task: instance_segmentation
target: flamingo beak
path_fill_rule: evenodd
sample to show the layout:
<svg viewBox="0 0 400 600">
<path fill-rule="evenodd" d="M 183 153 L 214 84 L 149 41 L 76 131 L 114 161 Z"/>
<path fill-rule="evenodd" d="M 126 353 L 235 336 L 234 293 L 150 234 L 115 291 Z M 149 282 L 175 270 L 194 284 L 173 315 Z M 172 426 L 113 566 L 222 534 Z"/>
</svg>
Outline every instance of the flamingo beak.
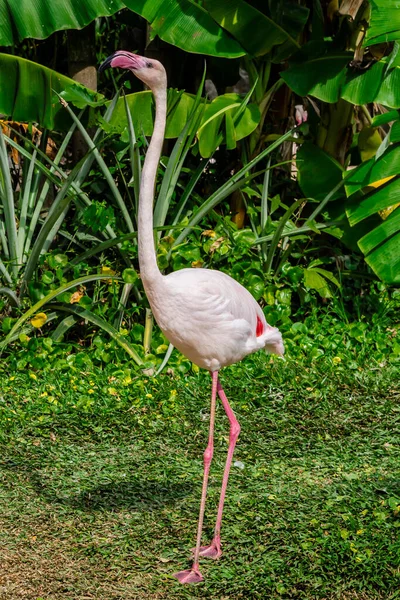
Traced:
<svg viewBox="0 0 400 600">
<path fill-rule="evenodd" d="M 117 67 L 134 71 L 146 67 L 146 60 L 144 57 L 125 51 L 120 50 L 109 56 L 100 66 L 99 69 L 100 74 L 106 69 L 110 67 Z"/>
<path fill-rule="evenodd" d="M 115 54 L 113 54 L 108 57 L 105 60 L 99 67 L 98 70 L 99 73 L 101 73 L 112 66 L 111 63 L 112 59 L 114 58 Z"/>
</svg>

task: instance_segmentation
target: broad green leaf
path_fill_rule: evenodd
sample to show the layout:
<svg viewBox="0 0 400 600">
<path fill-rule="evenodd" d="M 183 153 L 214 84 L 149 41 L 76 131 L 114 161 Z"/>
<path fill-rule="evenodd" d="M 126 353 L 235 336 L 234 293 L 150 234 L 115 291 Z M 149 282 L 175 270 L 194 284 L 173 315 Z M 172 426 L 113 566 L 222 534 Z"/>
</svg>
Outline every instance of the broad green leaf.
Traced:
<svg viewBox="0 0 400 600">
<path fill-rule="evenodd" d="M 347 196 L 350 196 L 360 189 L 370 186 L 374 187 L 380 182 L 385 179 L 389 182 L 389 177 L 396 176 L 400 171 L 400 145 L 391 145 L 386 151 L 378 160 L 371 159 L 363 163 L 350 172 L 346 172 L 345 188 Z"/>
<path fill-rule="evenodd" d="M 366 261 L 380 278 L 387 283 L 400 284 L 400 210 L 399 208 L 394 211 L 377 227 L 370 232 L 359 241 L 359 245 L 365 256 Z"/>
<path fill-rule="evenodd" d="M 242 102 L 242 98 L 237 94 L 230 93 L 219 96 L 212 101 L 205 110 L 198 133 L 200 154 L 204 157 L 209 157 L 215 150 L 218 144 L 218 137 L 223 119 L 226 123 L 225 130 L 225 141 L 228 135 L 230 142 L 230 148 L 235 147 L 236 142 L 250 134 L 258 125 L 260 118 L 260 113 L 258 107 L 254 104 L 247 104 L 237 123 L 233 124 L 236 115 L 240 110 Z"/>
<path fill-rule="evenodd" d="M 281 76 L 290 88 L 301 96 L 305 96 L 309 94 L 327 102 L 337 102 L 340 96 L 340 91 L 344 83 L 346 76 L 346 66 L 352 58 L 352 54 L 348 52 L 342 52 L 334 50 L 332 44 L 328 42 L 322 43 L 311 42 L 303 47 L 293 57 L 287 70 L 281 72 Z"/>
<path fill-rule="evenodd" d="M 329 271 L 326 270 L 319 267 L 313 267 L 312 271 L 313 270 L 317 272 L 330 281 L 339 288 L 341 288 L 340 283 L 336 277 Z"/>
<path fill-rule="evenodd" d="M 400 283 L 400 211 L 398 205 L 400 194 L 400 144 L 390 146 L 378 159 L 372 159 L 361 165 L 350 174 L 349 181 L 346 181 L 346 192 L 350 195 L 346 209 L 346 213 L 351 225 L 366 222 L 373 217 L 378 218 L 381 214 L 382 220 L 375 227 L 358 240 L 358 244 L 365 256 L 365 260 L 382 280 L 388 283 Z"/>
<path fill-rule="evenodd" d="M 363 253 L 367 254 L 377 247 L 388 238 L 394 235 L 400 235 L 400 209 L 398 208 L 391 213 L 381 224 L 366 235 L 359 241 L 359 246 Z M 400 240 L 398 237 L 398 242 L 400 246 Z"/>
<path fill-rule="evenodd" d="M 370 22 L 364 44 L 366 46 L 379 43 L 400 40 L 400 21 L 399 4 L 398 0 L 371 0 L 371 13 Z"/>
<path fill-rule="evenodd" d="M 400 111 L 398 110 L 392 110 L 376 116 L 372 119 L 372 125 L 373 127 L 377 127 L 390 122 L 395 121 L 400 119 Z"/>
<path fill-rule="evenodd" d="M 61 93 L 60 96 L 67 102 L 71 102 L 75 106 L 79 108 L 85 108 L 86 106 L 97 107 L 102 105 L 106 103 L 104 96 L 100 95 L 95 92 L 75 83 L 74 83 Z"/>
<path fill-rule="evenodd" d="M 206 158 L 215 150 L 218 131 L 228 111 L 234 120 L 241 107 L 243 100 L 238 94 L 226 94 L 218 97 L 208 105 L 202 117 L 198 133 L 201 155 Z M 195 104 L 195 96 L 170 89 L 168 93 L 168 111 L 166 132 L 165 137 L 171 139 L 179 136 L 189 119 Z M 153 94 L 149 91 L 144 91 L 125 96 L 129 108 L 135 133 L 150 136 L 153 130 L 154 110 Z M 256 128 L 260 118 L 259 108 L 254 104 L 248 104 L 234 125 L 234 139 L 238 141 L 248 135 Z M 110 122 L 111 130 L 121 133 L 128 125 L 124 101 L 122 97 L 117 103 Z M 225 134 L 222 143 L 226 139 Z"/>
<path fill-rule="evenodd" d="M 322 298 L 328 298 L 332 296 L 327 283 L 323 276 L 314 269 L 304 269 L 304 284 L 306 288 L 315 290 L 319 293 Z"/>
<path fill-rule="evenodd" d="M 322 200 L 324 196 L 342 180 L 343 173 L 343 169 L 339 163 L 323 150 L 310 142 L 305 142 L 297 152 L 296 163 L 298 170 L 298 182 L 305 196 L 313 199 Z M 332 199 L 339 197 L 342 193 L 341 189 Z"/>
<path fill-rule="evenodd" d="M 271 51 L 273 47 L 289 41 L 295 46 L 299 47 L 298 42 L 294 39 L 290 33 L 270 18 L 243 0 L 206 0 L 205 5 L 207 9 L 216 22 L 233 36 L 250 55 L 255 56 L 261 56 Z"/>
<path fill-rule="evenodd" d="M 391 108 L 400 108 L 400 67 L 395 67 L 388 70 L 388 61 L 384 59 L 377 62 L 370 68 L 362 72 L 358 72 L 347 66 L 352 58 L 352 54 L 348 52 L 337 52 L 329 41 L 322 44 L 311 42 L 303 47 L 292 59 L 288 70 L 281 72 L 281 76 L 290 88 L 301 96 L 312 95 L 323 101 L 331 103 L 336 102 L 342 98 L 353 104 L 360 105 L 373 102 L 380 103 Z"/>
<path fill-rule="evenodd" d="M 56 31 L 68 29 L 81 29 L 98 17 L 111 15 L 124 8 L 124 3 L 120 0 L 72 0 L 66 0 L 49 2 L 48 0 L 7 0 L 0 3 L 0 46 L 12 46 L 27 38 L 44 39 Z"/>
<path fill-rule="evenodd" d="M 88 96 L 93 100 L 94 91 L 88 90 L 71 79 L 52 70 L 30 61 L 13 55 L 0 54 L 0 112 L 15 121 L 24 121 L 35 122 L 45 128 L 55 129 L 55 118 L 62 109 L 60 102 L 54 97 L 54 91 L 61 93 L 69 88 L 73 88 L 75 96 L 81 91 L 82 98 Z M 69 127 L 70 123 L 67 116 L 63 110 L 57 125 Z M 97 98 L 101 102 L 102 96 L 98 93 Z"/>
<path fill-rule="evenodd" d="M 152 91 L 143 91 L 126 95 L 126 101 L 129 108 L 134 129 L 137 135 L 151 136 L 153 130 L 154 112 L 154 103 Z M 195 96 L 190 94 L 182 93 L 177 90 L 168 89 L 168 102 L 167 125 L 165 135 L 166 138 L 174 138 L 178 137 L 189 117 L 194 105 L 195 100 Z M 124 99 L 120 98 L 117 103 L 114 110 L 110 121 L 110 125 L 113 131 L 122 132 L 128 125 L 125 106 Z"/>
<path fill-rule="evenodd" d="M 380 135 L 378 130 L 374 127 L 367 126 L 363 128 L 359 134 L 358 139 L 358 146 L 360 153 L 362 161 L 368 160 L 376 155 L 378 149 L 382 143 L 382 139 Z"/>
<path fill-rule="evenodd" d="M 400 195 L 400 177 L 393 179 L 385 185 L 380 187 L 363 197 L 361 201 L 357 199 L 354 203 L 350 203 L 346 211 L 350 224 L 353 225 L 377 212 L 385 209 L 398 203 Z"/>
<path fill-rule="evenodd" d="M 229 35 L 219 26 L 205 9 L 191 0 L 124 0 L 124 4 L 130 9 L 145 18 L 151 26 L 151 31 L 165 41 L 188 52 L 231 58 L 242 56 L 246 53 L 238 42 Z"/>
<path fill-rule="evenodd" d="M 135 269 L 131 268 L 128 268 L 123 271 L 122 275 L 123 281 L 130 284 L 134 284 L 137 280 L 138 279 L 138 275 Z"/>
</svg>

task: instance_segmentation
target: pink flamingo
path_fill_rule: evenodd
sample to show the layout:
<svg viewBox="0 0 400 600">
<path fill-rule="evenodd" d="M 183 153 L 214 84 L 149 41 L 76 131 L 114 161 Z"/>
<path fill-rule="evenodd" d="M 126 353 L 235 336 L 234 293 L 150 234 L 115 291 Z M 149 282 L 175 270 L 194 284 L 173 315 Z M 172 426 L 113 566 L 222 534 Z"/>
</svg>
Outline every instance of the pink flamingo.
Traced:
<svg viewBox="0 0 400 600">
<path fill-rule="evenodd" d="M 240 430 L 240 426 L 229 404 L 218 378 L 219 371 L 222 367 L 233 364 L 249 354 L 263 348 L 272 353 L 282 355 L 284 351 L 282 337 L 278 329 L 268 325 L 260 306 L 245 288 L 229 276 L 216 270 L 200 269 L 183 269 L 164 276 L 158 268 L 153 233 L 153 204 L 156 175 L 164 138 L 167 106 L 167 82 L 165 69 L 160 62 L 124 51 L 117 51 L 101 64 L 100 71 L 110 66 L 128 69 L 151 89 L 155 98 L 156 112 L 153 134 L 147 152 L 142 173 L 138 217 L 138 246 L 140 274 L 154 316 L 163 333 L 172 344 L 195 364 L 209 371 L 212 377 L 210 420 L 208 444 L 204 453 L 204 472 L 196 543 L 192 568 L 178 572 L 174 576 L 182 583 L 196 583 L 203 580 L 199 567 L 199 556 L 218 559 L 221 555 L 220 532 L 225 496 L 234 449 Z M 217 392 L 230 422 L 229 447 L 223 477 L 214 535 L 211 545 L 201 546 L 201 541 L 209 472 L 213 453 L 213 438 Z"/>
</svg>

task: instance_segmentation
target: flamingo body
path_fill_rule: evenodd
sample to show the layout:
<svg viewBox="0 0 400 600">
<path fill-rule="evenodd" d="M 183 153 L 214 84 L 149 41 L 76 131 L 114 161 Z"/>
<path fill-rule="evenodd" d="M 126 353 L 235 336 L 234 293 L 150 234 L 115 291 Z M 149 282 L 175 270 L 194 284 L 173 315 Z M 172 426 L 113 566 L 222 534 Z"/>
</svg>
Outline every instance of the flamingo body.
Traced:
<svg viewBox="0 0 400 600">
<path fill-rule="evenodd" d="M 263 348 L 277 354 L 283 354 L 282 338 L 278 329 L 268 325 L 262 310 L 248 290 L 235 280 L 223 272 L 206 269 L 183 269 L 165 276 L 159 289 L 155 290 L 150 300 L 150 304 L 156 320 L 167 339 L 183 354 L 198 366 L 212 372 L 239 361 L 249 354 Z"/>
<path fill-rule="evenodd" d="M 109 66 L 129 69 L 151 89 L 155 97 L 156 109 L 153 133 L 146 155 L 141 178 L 138 217 L 138 247 L 140 272 L 144 288 L 157 323 L 169 341 L 194 363 L 211 372 L 212 382 L 209 436 L 207 448 L 204 453 L 204 472 L 196 544 L 192 568 L 174 574 L 181 583 L 197 583 L 203 580 L 199 567 L 199 556 L 217 559 L 222 555 L 220 533 L 223 509 L 229 474 L 236 442 L 240 431 L 240 426 L 229 404 L 218 377 L 219 370 L 240 360 L 247 355 L 262 348 L 270 352 L 282 355 L 284 350 L 281 333 L 268 324 L 260 307 L 250 293 L 234 279 L 219 271 L 204 269 L 183 269 L 165 276 L 158 269 L 153 232 L 153 206 L 155 182 L 164 138 L 167 111 L 166 76 L 165 69 L 159 61 L 143 57 L 124 51 L 117 51 L 104 62 L 100 70 Z M 202 531 L 209 473 L 213 452 L 213 437 L 217 394 L 220 399 L 230 424 L 229 445 L 224 472 L 213 540 L 209 546 L 201 546 Z"/>
</svg>

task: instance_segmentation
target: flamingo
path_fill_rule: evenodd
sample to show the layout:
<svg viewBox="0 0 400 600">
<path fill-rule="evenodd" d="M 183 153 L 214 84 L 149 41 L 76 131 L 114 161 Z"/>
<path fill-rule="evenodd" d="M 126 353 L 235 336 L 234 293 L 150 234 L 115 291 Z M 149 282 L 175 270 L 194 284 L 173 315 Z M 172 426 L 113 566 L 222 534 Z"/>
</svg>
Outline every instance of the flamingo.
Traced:
<svg viewBox="0 0 400 600">
<path fill-rule="evenodd" d="M 121 50 L 108 57 L 99 68 L 100 72 L 108 67 L 128 69 L 152 90 L 156 108 L 153 134 L 146 155 L 141 178 L 138 215 L 138 254 L 141 279 L 155 319 L 166 338 L 183 354 L 196 365 L 209 371 L 212 378 L 211 401 L 208 443 L 204 453 L 204 471 L 196 543 L 192 567 L 174 574 L 178 581 L 185 584 L 202 582 L 203 578 L 199 565 L 200 556 L 217 559 L 222 555 L 220 534 L 223 510 L 230 469 L 240 427 L 219 380 L 219 369 L 241 360 L 247 355 L 261 349 L 279 355 L 284 353 L 282 337 L 278 329 L 269 325 L 259 305 L 248 290 L 228 275 L 217 270 L 193 268 L 184 269 L 164 275 L 158 269 L 153 231 L 153 206 L 156 175 L 164 139 L 167 105 L 167 79 L 165 69 L 159 61 Z M 223 476 L 213 540 L 209 545 L 201 546 L 202 531 L 210 466 L 213 455 L 213 440 L 217 393 L 221 401 L 230 425 L 228 452 Z"/>
</svg>

